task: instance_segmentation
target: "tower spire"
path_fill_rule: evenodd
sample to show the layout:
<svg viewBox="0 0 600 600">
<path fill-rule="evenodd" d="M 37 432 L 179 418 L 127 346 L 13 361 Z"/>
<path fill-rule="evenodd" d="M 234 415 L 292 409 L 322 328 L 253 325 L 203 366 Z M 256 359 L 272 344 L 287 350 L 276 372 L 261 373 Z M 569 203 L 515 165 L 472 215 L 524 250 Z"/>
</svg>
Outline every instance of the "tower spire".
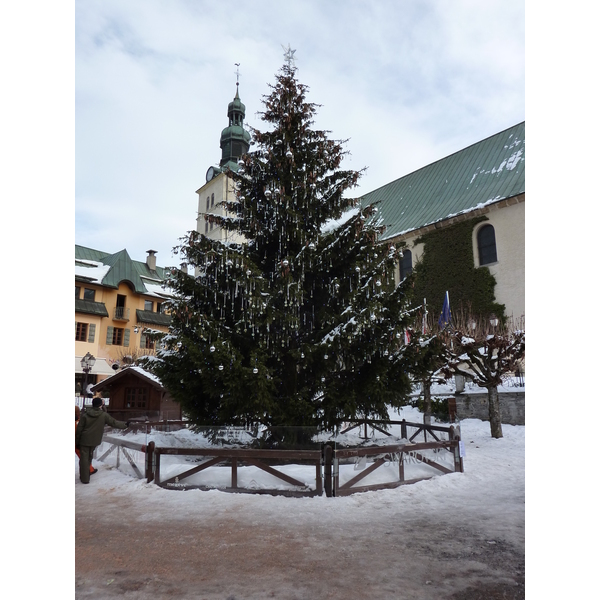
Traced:
<svg viewBox="0 0 600 600">
<path fill-rule="evenodd" d="M 236 69 L 236 93 L 233 101 L 229 103 L 227 113 L 229 120 L 229 126 L 222 131 L 220 145 L 222 152 L 220 164 L 221 168 L 226 166 L 237 171 L 237 162 L 239 158 L 249 150 L 250 142 L 250 133 L 244 129 L 245 106 L 241 101 L 239 95 L 239 80 L 240 74 L 239 69 L 240 63 L 235 63 Z"/>
</svg>

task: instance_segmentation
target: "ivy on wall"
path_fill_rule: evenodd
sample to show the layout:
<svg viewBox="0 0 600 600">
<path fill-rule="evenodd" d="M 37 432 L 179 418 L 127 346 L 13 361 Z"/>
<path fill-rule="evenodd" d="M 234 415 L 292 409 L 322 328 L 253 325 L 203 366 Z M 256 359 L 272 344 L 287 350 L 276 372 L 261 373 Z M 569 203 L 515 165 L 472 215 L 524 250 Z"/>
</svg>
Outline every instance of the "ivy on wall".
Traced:
<svg viewBox="0 0 600 600">
<path fill-rule="evenodd" d="M 473 315 L 487 316 L 494 312 L 500 319 L 504 317 L 505 305 L 495 302 L 495 278 L 486 267 L 475 268 L 472 238 L 473 229 L 480 222 L 488 220 L 485 215 L 425 234 L 415 241 L 424 244 L 424 251 L 414 269 L 415 275 L 414 302 L 419 305 L 426 298 L 429 313 L 438 316 L 441 312 L 446 291 L 449 292 L 451 310 L 463 309 L 470 310 Z"/>
</svg>

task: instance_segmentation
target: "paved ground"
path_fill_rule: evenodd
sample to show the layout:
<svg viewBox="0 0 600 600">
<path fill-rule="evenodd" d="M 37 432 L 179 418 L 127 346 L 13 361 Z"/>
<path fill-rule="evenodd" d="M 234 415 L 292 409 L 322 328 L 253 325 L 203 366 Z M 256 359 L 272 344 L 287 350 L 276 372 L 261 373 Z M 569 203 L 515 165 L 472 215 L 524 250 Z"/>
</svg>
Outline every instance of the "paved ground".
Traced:
<svg viewBox="0 0 600 600">
<path fill-rule="evenodd" d="M 173 507 L 165 509 L 165 496 L 140 494 L 139 501 L 135 495 L 102 485 L 102 470 L 88 487 L 76 482 L 76 600 L 151 599 L 259 600 L 273 598 L 284 600 L 380 600 L 400 598 L 404 600 L 524 600 L 524 519 L 512 511 L 497 517 L 482 504 L 474 506 L 471 514 L 450 504 L 444 514 L 415 505 L 395 519 L 397 500 L 393 490 L 355 495 L 351 509 L 338 516 L 334 503 L 348 499 L 277 499 L 273 502 L 289 502 L 290 518 L 283 522 L 274 522 L 264 498 L 214 492 L 159 491 L 173 499 Z M 218 502 L 202 503 L 202 495 L 197 496 L 197 509 L 186 504 L 185 514 L 176 510 L 178 494 L 220 494 Z M 368 508 L 368 520 L 362 521 L 360 504 Z M 327 526 L 321 517 L 325 510 Z"/>
</svg>

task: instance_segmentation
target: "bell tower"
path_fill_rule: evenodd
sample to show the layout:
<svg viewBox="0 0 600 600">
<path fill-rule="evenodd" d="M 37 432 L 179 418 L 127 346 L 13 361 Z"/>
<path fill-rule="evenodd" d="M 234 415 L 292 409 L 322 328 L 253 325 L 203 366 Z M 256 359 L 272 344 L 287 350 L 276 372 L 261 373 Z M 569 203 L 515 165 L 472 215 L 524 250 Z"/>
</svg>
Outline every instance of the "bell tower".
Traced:
<svg viewBox="0 0 600 600">
<path fill-rule="evenodd" d="M 238 68 L 236 72 L 237 79 L 236 84 L 236 92 L 233 101 L 228 104 L 227 116 L 229 120 L 229 125 L 221 131 L 220 146 L 222 154 L 218 167 L 209 167 L 206 178 L 207 182 L 222 171 L 228 169 L 233 171 L 237 171 L 239 158 L 249 151 L 250 143 L 250 135 L 248 131 L 244 129 L 245 106 L 241 101 L 239 94 L 239 63 L 235 63 Z"/>
</svg>

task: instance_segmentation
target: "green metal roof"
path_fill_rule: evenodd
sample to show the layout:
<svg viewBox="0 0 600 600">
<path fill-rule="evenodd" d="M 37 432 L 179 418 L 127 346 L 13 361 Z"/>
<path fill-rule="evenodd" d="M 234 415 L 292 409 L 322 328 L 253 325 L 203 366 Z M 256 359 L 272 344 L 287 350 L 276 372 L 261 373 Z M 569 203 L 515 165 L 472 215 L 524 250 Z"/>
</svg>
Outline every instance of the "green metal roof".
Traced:
<svg viewBox="0 0 600 600">
<path fill-rule="evenodd" d="M 79 299 L 75 298 L 75 311 L 80 313 L 96 315 L 104 317 L 108 317 L 109 316 L 108 312 L 104 303 L 86 300 Z"/>
<path fill-rule="evenodd" d="M 131 283 L 137 293 L 144 294 L 150 293 L 144 282 L 160 285 L 165 278 L 165 269 L 157 266 L 155 271 L 151 270 L 145 262 L 132 260 L 125 249 L 113 254 L 108 253 L 76 245 L 75 250 L 76 266 L 81 267 L 76 274 L 76 278 L 85 278 L 92 282 L 95 276 L 100 278 L 97 284 L 116 289 L 123 280 Z M 86 269 L 85 261 L 91 261 L 107 267 L 100 272 L 95 273 L 92 268 Z"/>
<path fill-rule="evenodd" d="M 136 309 L 136 317 L 138 322 L 151 324 L 168 326 L 171 321 L 171 316 L 167 314 L 159 313 L 138 309 Z"/>
<path fill-rule="evenodd" d="M 501 200 L 525 193 L 525 121 L 392 182 L 361 197 L 363 207 L 378 202 L 375 220 L 386 227 L 382 239 L 388 239 Z"/>
</svg>

